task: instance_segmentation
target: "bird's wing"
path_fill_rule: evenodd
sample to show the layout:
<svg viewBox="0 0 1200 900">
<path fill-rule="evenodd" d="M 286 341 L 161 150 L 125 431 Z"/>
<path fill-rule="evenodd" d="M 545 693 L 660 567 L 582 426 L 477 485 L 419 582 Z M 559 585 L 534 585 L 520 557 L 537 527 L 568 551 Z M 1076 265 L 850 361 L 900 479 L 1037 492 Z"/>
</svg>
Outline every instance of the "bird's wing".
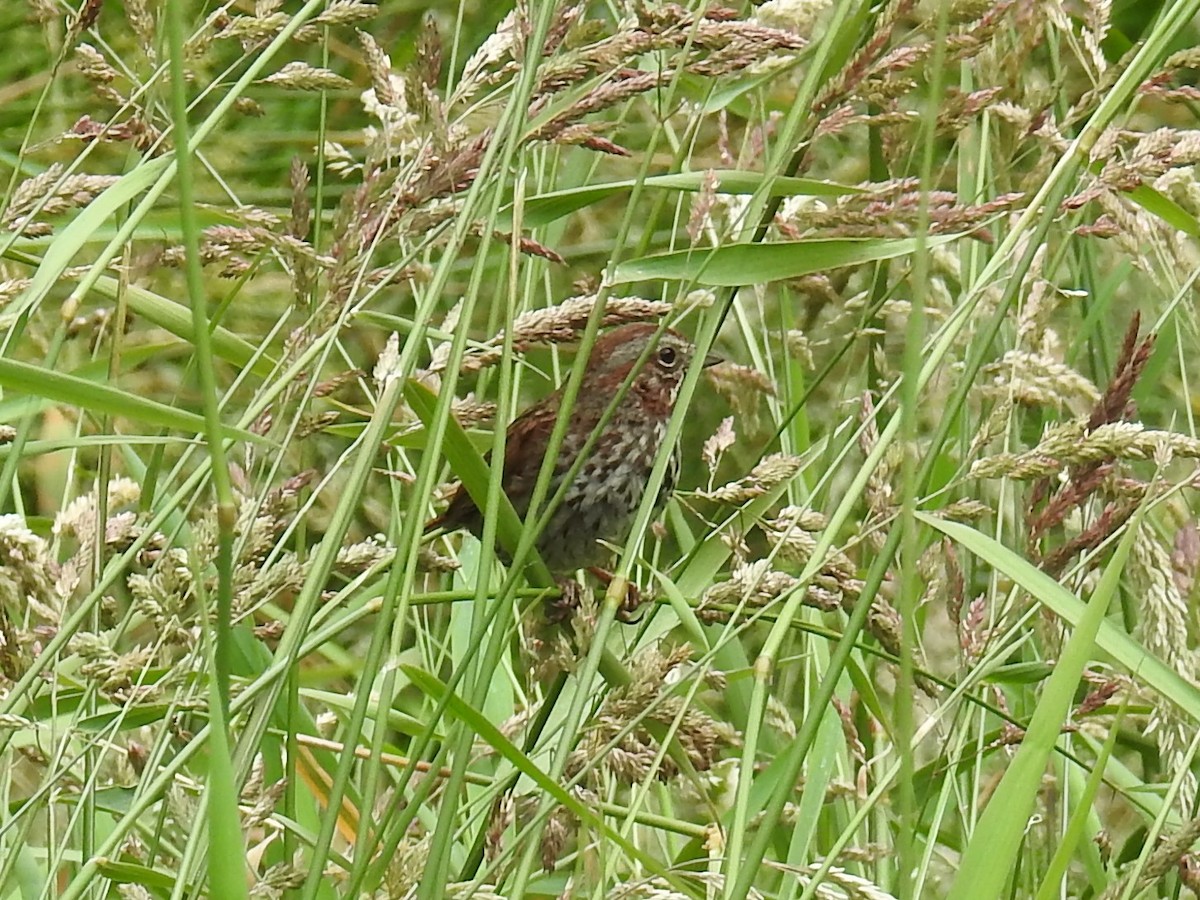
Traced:
<svg viewBox="0 0 1200 900">
<path fill-rule="evenodd" d="M 556 419 L 559 403 L 557 391 L 530 407 L 511 424 L 506 432 L 504 471 L 503 476 L 506 493 L 518 512 L 523 515 L 528 506 L 528 500 L 536 481 L 537 473 Z M 441 527 L 451 531 L 462 528 L 478 532 L 482 523 L 481 513 L 461 483 L 444 512 L 426 523 L 425 532 Z M 485 455 L 485 462 L 491 462 L 491 452 Z"/>
</svg>

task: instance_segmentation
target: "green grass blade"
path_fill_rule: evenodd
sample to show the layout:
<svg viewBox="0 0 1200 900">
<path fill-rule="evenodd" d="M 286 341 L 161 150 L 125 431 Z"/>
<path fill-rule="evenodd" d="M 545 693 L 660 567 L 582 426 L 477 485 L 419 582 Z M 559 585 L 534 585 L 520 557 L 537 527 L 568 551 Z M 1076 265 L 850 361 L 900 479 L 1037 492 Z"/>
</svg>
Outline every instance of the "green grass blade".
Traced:
<svg viewBox="0 0 1200 900">
<path fill-rule="evenodd" d="M 650 871 L 661 877 L 669 877 L 661 863 L 613 830 L 599 814 L 579 801 L 545 773 L 513 743 L 506 738 L 497 726 L 455 694 L 447 690 L 445 685 L 433 675 L 409 664 L 400 667 L 416 686 L 434 700 L 447 700 L 447 710 L 468 724 L 480 739 L 492 747 L 502 757 L 580 819 L 601 831 L 605 838 L 637 860 Z"/>
<path fill-rule="evenodd" d="M 820 239 L 760 244 L 733 244 L 716 248 L 702 248 L 652 255 L 626 261 L 616 267 L 611 281 L 617 284 L 651 280 L 680 280 L 702 285 L 732 287 L 788 279 L 836 268 L 911 255 L 921 246 L 931 248 L 946 245 L 962 235 L 944 235 L 929 238 L 922 244 L 915 239 L 849 238 Z"/>
<path fill-rule="evenodd" d="M 16 392 L 21 392 L 56 402 L 80 407 L 91 412 L 127 418 L 155 426 L 195 434 L 204 434 L 204 421 L 201 416 L 73 375 L 45 370 L 40 367 L 9 359 L 0 359 L 0 387 Z M 224 435 L 231 439 L 268 445 L 270 440 L 242 429 L 223 426 Z"/>
<path fill-rule="evenodd" d="M 57 283 L 76 255 L 98 229 L 121 208 L 152 186 L 174 161 L 174 155 L 169 153 L 155 159 L 142 162 L 102 192 L 90 203 L 58 234 L 47 250 L 25 293 L 8 313 L 15 314 L 28 310 L 41 301 Z"/>
<path fill-rule="evenodd" d="M 544 226 L 576 211 L 614 196 L 631 191 L 639 182 L 630 179 L 557 190 L 525 198 L 522 216 L 526 227 Z M 651 176 L 641 182 L 642 186 L 677 191 L 696 192 L 702 190 L 710 174 L 717 177 L 716 192 L 749 195 L 760 189 L 767 178 L 759 172 L 718 169 L 714 170 Z M 780 176 L 771 181 L 770 196 L 840 196 L 863 193 L 863 188 L 814 179 Z M 501 211 L 498 222 L 501 227 L 511 227 L 512 211 L 511 206 Z"/>
<path fill-rule="evenodd" d="M 1060 895 L 1062 884 L 1077 848 L 1083 838 L 1089 816 L 1094 813 L 1093 804 L 1103 782 L 1107 763 L 1116 744 L 1124 712 L 1124 707 L 1116 718 L 1089 774 L 1083 792 L 1073 799 L 1075 807 L 1057 848 L 1048 866 L 1035 900 L 1053 900 Z M 1094 883 L 1093 887 L 1098 893 L 1103 890 L 1104 885 Z M 1069 761 L 1065 761 L 1063 765 L 1075 765 Z"/>
<path fill-rule="evenodd" d="M 1015 581 L 1039 602 L 1069 624 L 1078 627 L 1087 613 L 1087 606 L 1054 580 L 1008 548 L 968 526 L 918 512 L 919 519 L 950 537 Z M 1096 638 L 1096 646 L 1112 657 L 1145 684 L 1155 690 L 1196 721 L 1200 723 L 1200 690 L 1109 620 L 1100 622 Z"/>
<path fill-rule="evenodd" d="M 1002 896 L 1013 873 L 1048 762 L 1066 722 L 1082 673 L 1093 656 L 1101 626 L 1118 588 L 1121 574 L 1141 521 L 1140 514 L 1133 519 L 1061 652 L 1057 667 L 1047 681 L 1020 746 L 971 835 L 949 896 L 950 900 L 977 900 Z M 1027 577 L 1035 569 L 1012 553 L 993 540 L 978 533 L 970 549 L 986 548 L 985 560 L 1024 587 L 1038 600 L 1045 585 Z M 935 518 L 923 513 L 919 519 L 938 528 Z"/>
</svg>

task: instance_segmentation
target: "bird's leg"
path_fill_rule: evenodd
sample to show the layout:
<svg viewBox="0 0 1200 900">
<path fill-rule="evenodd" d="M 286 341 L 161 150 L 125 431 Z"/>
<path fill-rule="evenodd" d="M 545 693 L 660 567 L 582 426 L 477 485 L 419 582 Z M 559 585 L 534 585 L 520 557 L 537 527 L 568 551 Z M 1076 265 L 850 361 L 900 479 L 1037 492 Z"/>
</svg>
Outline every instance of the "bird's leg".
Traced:
<svg viewBox="0 0 1200 900">
<path fill-rule="evenodd" d="M 551 624 L 556 624 L 567 622 L 581 603 L 584 587 L 572 578 L 556 579 L 556 583 L 560 589 L 560 594 L 546 599 L 544 608 L 546 621 Z"/>
<path fill-rule="evenodd" d="M 637 611 L 642 604 L 642 598 L 639 590 L 636 585 L 631 582 L 627 582 L 625 596 L 617 611 L 616 616 L 622 623 L 633 624 L 638 622 Z M 596 566 L 588 567 L 587 571 L 593 575 L 607 587 L 611 584 L 615 576 L 607 570 Z"/>
</svg>

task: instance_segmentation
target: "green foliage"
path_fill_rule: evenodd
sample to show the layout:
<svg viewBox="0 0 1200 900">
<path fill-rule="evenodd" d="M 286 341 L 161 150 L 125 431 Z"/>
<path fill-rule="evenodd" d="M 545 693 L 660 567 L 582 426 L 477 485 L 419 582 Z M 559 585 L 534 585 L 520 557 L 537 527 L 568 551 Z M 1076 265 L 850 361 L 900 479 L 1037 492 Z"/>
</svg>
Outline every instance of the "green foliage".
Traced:
<svg viewBox="0 0 1200 900">
<path fill-rule="evenodd" d="M 226 5 L 31 1 L 0 6 L 0 386 L 0 876 L 0 898 L 165 897 L 1171 897 L 1196 889 L 1199 530 L 1193 508 L 1200 446 L 1191 401 L 1200 206 L 1196 0 L 1169 3 L 777 0 L 737 9 L 701 4 L 407 4 L 394 0 L 267 0 Z M 612 579 L 555 583 L 533 549 L 548 515 L 523 523 L 499 490 L 506 423 L 558 384 L 570 409 L 596 336 L 623 321 L 666 322 L 697 345 L 631 532 L 613 551 Z M 455 478 L 498 511 L 480 536 L 425 533 Z M 679 488 L 661 517 L 653 508 L 677 438 L 684 451 Z"/>
</svg>

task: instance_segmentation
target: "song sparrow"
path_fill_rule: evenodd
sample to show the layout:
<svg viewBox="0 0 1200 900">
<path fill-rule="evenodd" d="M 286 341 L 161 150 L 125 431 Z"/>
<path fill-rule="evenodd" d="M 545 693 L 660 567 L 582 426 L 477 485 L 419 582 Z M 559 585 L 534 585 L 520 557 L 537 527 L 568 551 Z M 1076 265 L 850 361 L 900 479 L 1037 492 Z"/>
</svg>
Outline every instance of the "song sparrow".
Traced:
<svg viewBox="0 0 1200 900">
<path fill-rule="evenodd" d="M 693 346 L 679 333 L 669 328 L 663 332 L 607 424 L 535 545 L 550 572 L 558 576 L 600 565 L 610 554 L 598 541 L 621 542 L 627 537 L 667 428 L 678 391 L 693 354 Z M 657 330 L 652 324 L 627 324 L 601 335 L 594 344 L 555 464 L 547 500 L 554 495 L 585 443 Z M 525 516 L 562 400 L 561 388 L 530 407 L 507 430 L 502 486 L 517 512 Z M 482 531 L 482 514 L 461 485 L 443 514 L 430 521 L 425 528 L 468 529 L 477 535 Z M 660 510 L 673 489 L 678 474 L 679 450 L 676 446 L 658 497 Z M 705 366 L 721 361 L 716 357 L 708 357 Z"/>
</svg>

